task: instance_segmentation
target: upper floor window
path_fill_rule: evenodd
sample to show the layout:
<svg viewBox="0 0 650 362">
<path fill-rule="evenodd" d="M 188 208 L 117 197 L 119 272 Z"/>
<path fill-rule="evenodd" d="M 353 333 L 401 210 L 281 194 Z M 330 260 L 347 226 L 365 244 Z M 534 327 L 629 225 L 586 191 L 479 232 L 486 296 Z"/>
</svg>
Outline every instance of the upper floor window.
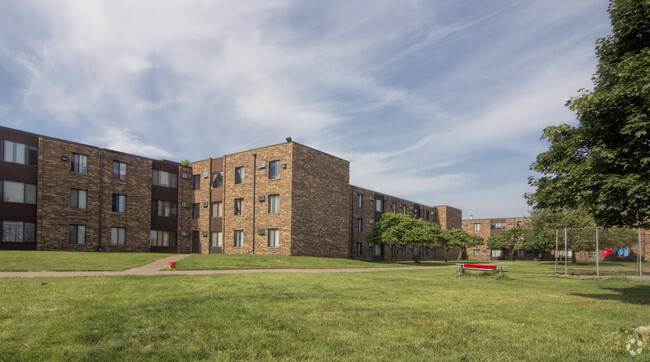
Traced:
<svg viewBox="0 0 650 362">
<path fill-rule="evenodd" d="M 220 201 L 216 202 L 214 202 L 212 203 L 211 214 L 213 218 L 218 217 L 222 217 L 222 202 Z"/>
<path fill-rule="evenodd" d="M 505 223 L 500 222 L 496 222 L 491 224 L 491 229 L 496 230 L 505 229 Z"/>
<path fill-rule="evenodd" d="M 375 207 L 376 205 L 375 211 L 378 212 L 383 212 L 383 206 L 384 200 L 380 199 L 376 199 L 375 202 Z"/>
<path fill-rule="evenodd" d="M 362 232 L 363 230 L 363 219 L 359 218 L 357 218 L 357 230 L 358 232 Z"/>
<path fill-rule="evenodd" d="M 214 188 L 223 187 L 223 172 L 221 171 L 217 171 L 219 172 L 212 173 L 212 187 Z"/>
<path fill-rule="evenodd" d="M 192 218 L 194 219 L 198 219 L 200 216 L 200 204 L 198 203 L 193 203 L 192 206 Z"/>
<path fill-rule="evenodd" d="M 268 170 L 269 174 L 269 179 L 278 179 L 280 176 L 280 161 L 276 160 L 277 161 L 273 161 L 269 162 L 269 166 Z"/>
<path fill-rule="evenodd" d="M 357 194 L 357 204 L 358 208 L 362 208 L 363 206 L 363 195 L 361 194 Z"/>
<path fill-rule="evenodd" d="M 407 207 L 406 205 L 402 205 L 401 208 L 402 208 L 402 212 L 405 216 L 407 213 Z"/>
<path fill-rule="evenodd" d="M 242 215 L 243 213 L 243 199 L 241 198 L 237 198 L 239 199 L 235 199 L 234 204 L 234 215 Z"/>
<path fill-rule="evenodd" d="M 113 168 L 112 172 L 113 178 L 121 180 L 126 180 L 126 174 L 127 164 L 122 162 L 117 161 L 113 161 Z"/>
<path fill-rule="evenodd" d="M 74 172 L 83 174 L 87 174 L 87 168 L 88 156 L 82 154 L 72 153 L 71 167 L 71 171 Z"/>
<path fill-rule="evenodd" d="M 481 229 L 481 224 L 479 223 L 474 223 L 473 226 L 473 230 L 476 231 L 480 231 Z"/>
<path fill-rule="evenodd" d="M 177 204 L 176 202 L 156 200 L 152 200 L 152 216 L 171 217 L 177 217 Z"/>
<path fill-rule="evenodd" d="M 419 219 L 420 217 L 420 210 L 418 208 L 414 208 L 414 217 L 415 219 Z"/>
<path fill-rule="evenodd" d="M 201 175 L 193 175 L 193 190 L 199 190 L 200 188 Z"/>
<path fill-rule="evenodd" d="M 428 221 L 430 217 L 430 213 L 427 209 L 425 212 L 425 220 L 426 220 Z"/>
<path fill-rule="evenodd" d="M 0 221 L 0 227 L 2 231 L 1 240 L 4 242 L 36 242 L 36 223 L 17 221 Z"/>
<path fill-rule="evenodd" d="M 36 204 L 36 185 L 32 184 L 28 184 L 19 182 L 9 181 L 0 181 L 0 193 L 3 202 L 19 203 L 32 204 Z"/>
<path fill-rule="evenodd" d="M 33 146 L 26 145 L 21 143 L 4 140 L 0 140 L 0 160 L 7 162 L 36 166 L 38 162 L 38 148 Z"/>
<path fill-rule="evenodd" d="M 86 209 L 87 195 L 87 191 L 85 190 L 71 189 L 70 198 L 70 207 L 73 208 Z"/>
<path fill-rule="evenodd" d="M 241 184 L 244 182 L 245 172 L 245 167 L 238 167 L 236 168 L 235 169 L 235 184 Z"/>
<path fill-rule="evenodd" d="M 278 213 L 279 211 L 279 195 L 269 195 L 268 200 L 268 212 L 271 213 Z"/>
<path fill-rule="evenodd" d="M 69 243 L 72 244 L 77 244 L 81 245 L 86 244 L 86 226 L 84 225 L 70 225 L 69 230 Z"/>
<path fill-rule="evenodd" d="M 152 172 L 152 184 L 156 186 L 160 186 L 174 188 L 178 188 L 178 174 L 154 169 Z"/>
<path fill-rule="evenodd" d="M 392 213 L 396 213 L 397 207 L 396 203 L 392 203 L 391 206 L 391 211 Z"/>
<path fill-rule="evenodd" d="M 126 195 L 114 194 L 112 196 L 112 211 L 115 212 L 125 212 L 126 206 Z"/>
</svg>

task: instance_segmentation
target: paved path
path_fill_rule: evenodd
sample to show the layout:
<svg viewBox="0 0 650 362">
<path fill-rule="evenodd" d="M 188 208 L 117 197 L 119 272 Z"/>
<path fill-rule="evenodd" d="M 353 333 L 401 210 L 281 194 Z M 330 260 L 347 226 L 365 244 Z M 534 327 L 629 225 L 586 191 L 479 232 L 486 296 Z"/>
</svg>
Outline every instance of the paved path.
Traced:
<svg viewBox="0 0 650 362">
<path fill-rule="evenodd" d="M 235 270 L 202 270 L 176 271 L 160 270 L 167 268 L 170 261 L 177 261 L 185 257 L 189 256 L 189 254 L 180 254 L 161 259 L 149 264 L 134 268 L 122 271 L 65 271 L 19 272 L 0 272 L 0 277 L 65 277 L 88 276 L 120 276 L 131 275 L 140 276 L 163 275 L 199 275 L 222 274 L 239 274 L 262 273 L 352 273 L 373 272 L 403 270 L 421 270 L 447 268 L 457 268 L 457 265 L 434 266 L 378 268 L 325 269 L 257 269 Z"/>
</svg>

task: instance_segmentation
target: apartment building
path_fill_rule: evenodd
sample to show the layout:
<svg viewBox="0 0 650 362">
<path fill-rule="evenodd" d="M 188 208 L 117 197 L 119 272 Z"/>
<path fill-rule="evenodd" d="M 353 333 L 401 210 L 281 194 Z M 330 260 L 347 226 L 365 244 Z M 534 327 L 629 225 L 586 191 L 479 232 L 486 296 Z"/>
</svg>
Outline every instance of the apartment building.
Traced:
<svg viewBox="0 0 650 362">
<path fill-rule="evenodd" d="M 522 217 L 514 217 L 510 218 L 468 219 L 462 220 L 462 229 L 470 234 L 480 236 L 487 242 L 488 238 L 501 232 L 519 226 L 523 226 L 528 218 Z M 503 250 L 495 249 L 489 249 L 485 243 L 483 245 L 471 248 L 467 248 L 467 260 L 499 260 L 505 258 Z M 522 250 L 518 250 L 515 255 L 517 259 L 534 259 L 536 256 L 532 251 Z"/>
<path fill-rule="evenodd" d="M 158 160 L 0 127 L 0 219 L 2 228 L 0 249 L 107 251 L 300 255 L 368 259 L 383 258 L 381 247 L 370 248 L 364 237 L 384 212 L 400 212 L 436 223 L 444 228 L 461 227 L 461 210 L 446 206 L 427 206 L 349 185 L 349 162 L 339 158 L 289 140 L 283 143 L 194 162 L 188 165 L 164 160 Z M 435 250 L 424 250 L 425 258 L 435 258 Z M 408 249 L 403 255 L 406 259 L 413 251 Z"/>
</svg>

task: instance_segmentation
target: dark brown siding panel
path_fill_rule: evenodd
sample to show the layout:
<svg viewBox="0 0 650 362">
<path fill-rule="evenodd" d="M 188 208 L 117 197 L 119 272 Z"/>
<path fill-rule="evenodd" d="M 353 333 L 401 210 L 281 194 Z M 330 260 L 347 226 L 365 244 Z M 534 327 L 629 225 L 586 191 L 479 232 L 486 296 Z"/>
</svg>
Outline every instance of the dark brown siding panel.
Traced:
<svg viewBox="0 0 650 362">
<path fill-rule="evenodd" d="M 180 165 L 181 164 L 170 161 L 165 161 L 153 160 L 152 163 L 152 168 L 154 169 L 178 174 Z M 180 179 L 181 175 L 179 175 Z"/>
<path fill-rule="evenodd" d="M 19 164 L 0 161 L 0 180 L 8 180 L 13 181 L 33 184 L 37 184 L 38 176 L 38 171 L 36 166 L 32 166 Z"/>
<path fill-rule="evenodd" d="M 18 242 L 0 242 L 0 250 L 36 250 L 36 243 Z"/>
<path fill-rule="evenodd" d="M 38 142 L 39 137 L 36 135 L 16 130 L 9 129 L 4 127 L 0 127 L 0 139 L 26 144 L 32 146 L 38 146 L 39 140 Z"/>
<path fill-rule="evenodd" d="M 154 230 L 168 231 L 172 231 L 176 232 L 178 227 L 178 222 L 177 218 L 170 217 L 152 216 L 151 219 L 151 229 Z"/>
<path fill-rule="evenodd" d="M 22 221 L 31 222 L 36 222 L 37 216 L 37 209 L 36 205 L 28 204 L 8 203 L 4 203 L 0 202 L 0 220 Z"/>
<path fill-rule="evenodd" d="M 152 200 L 174 201 L 178 201 L 178 188 L 173 188 L 158 186 L 152 186 Z"/>
<path fill-rule="evenodd" d="M 176 253 L 177 251 L 177 246 L 166 246 L 168 247 L 162 246 L 150 246 L 150 252 L 161 253 Z"/>
</svg>

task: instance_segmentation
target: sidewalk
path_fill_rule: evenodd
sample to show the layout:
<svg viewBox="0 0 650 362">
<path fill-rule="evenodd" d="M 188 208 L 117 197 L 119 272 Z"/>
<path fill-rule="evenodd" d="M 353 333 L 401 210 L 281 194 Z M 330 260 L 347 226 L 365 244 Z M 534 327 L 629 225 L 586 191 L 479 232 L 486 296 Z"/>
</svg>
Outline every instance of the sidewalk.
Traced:
<svg viewBox="0 0 650 362">
<path fill-rule="evenodd" d="M 149 264 L 134 268 L 122 271 L 64 271 L 60 272 L 54 271 L 30 272 L 0 272 L 0 277 L 68 277 L 91 276 L 125 276 L 129 275 L 140 276 L 167 275 L 200 275 L 223 274 L 240 274 L 263 273 L 353 273 L 374 272 L 404 270 L 420 270 L 450 268 L 456 268 L 456 265 L 434 266 L 420 266 L 392 268 L 363 268 L 341 269 L 257 269 L 235 270 L 197 270 L 183 271 L 161 270 L 168 268 L 168 262 L 173 261 L 178 261 L 190 255 L 188 254 L 180 254 L 161 259 Z"/>
</svg>

